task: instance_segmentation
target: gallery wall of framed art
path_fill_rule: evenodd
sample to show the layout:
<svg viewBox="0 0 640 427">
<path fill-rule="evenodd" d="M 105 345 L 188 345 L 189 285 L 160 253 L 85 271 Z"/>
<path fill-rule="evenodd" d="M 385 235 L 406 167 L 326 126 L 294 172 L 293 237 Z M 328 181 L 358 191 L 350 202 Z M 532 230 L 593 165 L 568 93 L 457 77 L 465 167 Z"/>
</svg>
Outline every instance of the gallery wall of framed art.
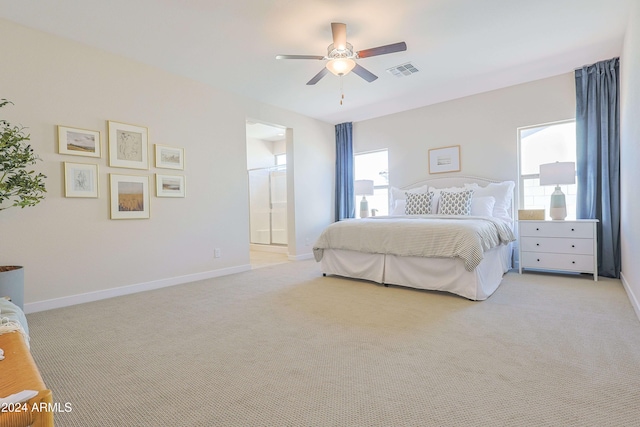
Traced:
<svg viewBox="0 0 640 427">
<path fill-rule="evenodd" d="M 127 174 L 108 171 L 109 192 L 109 218 L 114 220 L 127 219 L 151 219 L 151 200 L 150 183 L 155 182 L 155 198 L 186 198 L 186 177 L 182 174 L 166 173 Z M 108 147 L 106 151 L 108 158 L 108 168 L 119 168 L 149 171 L 151 165 L 156 169 L 178 170 L 183 171 L 185 167 L 185 152 L 184 148 L 161 144 L 154 144 L 152 164 L 148 127 L 117 121 L 107 120 Z M 62 162 L 64 180 L 63 185 L 63 193 L 65 198 L 100 198 L 100 164 L 94 163 L 68 162 Z M 57 129 L 58 141 L 58 153 L 62 155 L 92 157 L 98 159 L 102 159 L 102 131 L 58 125 Z"/>
</svg>

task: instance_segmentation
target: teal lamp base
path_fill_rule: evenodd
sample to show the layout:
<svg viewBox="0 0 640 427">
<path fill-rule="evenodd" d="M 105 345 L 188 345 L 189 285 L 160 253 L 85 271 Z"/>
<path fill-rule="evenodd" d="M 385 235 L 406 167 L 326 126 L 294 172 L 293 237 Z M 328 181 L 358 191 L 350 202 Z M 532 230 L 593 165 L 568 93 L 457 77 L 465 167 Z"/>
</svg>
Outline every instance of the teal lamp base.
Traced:
<svg viewBox="0 0 640 427">
<path fill-rule="evenodd" d="M 567 215 L 565 195 L 561 190 L 560 186 L 556 186 L 554 191 L 551 196 L 550 203 L 550 216 L 552 220 L 564 220 Z"/>
<path fill-rule="evenodd" d="M 368 217 L 368 209 L 369 211 L 368 205 L 368 201 L 366 200 L 366 196 L 363 196 L 363 197 L 360 203 L 360 218 L 363 218 Z"/>
</svg>

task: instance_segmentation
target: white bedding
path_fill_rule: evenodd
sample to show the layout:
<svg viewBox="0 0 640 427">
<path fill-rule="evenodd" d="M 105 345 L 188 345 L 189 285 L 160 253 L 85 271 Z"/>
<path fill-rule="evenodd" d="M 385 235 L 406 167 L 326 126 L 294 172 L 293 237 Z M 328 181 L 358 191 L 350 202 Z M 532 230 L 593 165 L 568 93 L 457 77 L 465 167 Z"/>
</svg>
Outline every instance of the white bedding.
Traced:
<svg viewBox="0 0 640 427">
<path fill-rule="evenodd" d="M 324 249 L 341 249 L 373 254 L 386 254 L 407 257 L 427 257 L 460 258 L 468 271 L 474 270 L 483 259 L 485 251 L 498 246 L 512 242 L 515 238 L 509 224 L 497 218 L 476 216 L 413 215 L 405 216 L 374 217 L 358 220 L 341 221 L 330 225 L 322 233 L 313 248 L 316 261 L 322 260 Z"/>
<path fill-rule="evenodd" d="M 484 178 L 464 176 L 443 176 L 416 183 L 403 189 L 390 188 L 390 211 L 395 216 L 343 221 L 328 226 L 314 246 L 314 257 L 320 264 L 323 273 L 415 288 L 450 292 L 472 300 L 485 300 L 499 287 L 503 276 L 511 267 L 513 232 L 513 191 L 516 184 L 512 181 L 496 181 Z M 441 216 L 439 200 L 442 192 L 461 192 L 473 189 L 469 215 Z M 413 212 L 416 206 L 413 202 L 411 212 L 406 207 L 409 193 L 431 193 L 426 207 L 418 207 L 426 212 Z M 416 213 L 429 215 L 402 215 L 408 213 Z"/>
</svg>

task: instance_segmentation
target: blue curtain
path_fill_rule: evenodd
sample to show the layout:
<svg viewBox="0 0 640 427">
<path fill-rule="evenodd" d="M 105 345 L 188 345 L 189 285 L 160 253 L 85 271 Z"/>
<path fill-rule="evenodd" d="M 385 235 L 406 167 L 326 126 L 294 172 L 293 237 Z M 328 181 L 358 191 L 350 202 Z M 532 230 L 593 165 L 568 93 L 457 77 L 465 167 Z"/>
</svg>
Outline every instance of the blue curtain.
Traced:
<svg viewBox="0 0 640 427">
<path fill-rule="evenodd" d="M 335 216 L 336 221 L 355 217 L 354 190 L 354 174 L 353 159 L 352 136 L 352 122 L 335 125 L 336 141 L 336 201 L 335 205 L 336 209 Z"/>
<path fill-rule="evenodd" d="M 599 219 L 598 230 L 598 275 L 619 278 L 621 266 L 620 225 L 620 133 L 619 82 L 619 57 L 575 69 L 576 93 L 577 182 L 577 219 Z"/>
</svg>

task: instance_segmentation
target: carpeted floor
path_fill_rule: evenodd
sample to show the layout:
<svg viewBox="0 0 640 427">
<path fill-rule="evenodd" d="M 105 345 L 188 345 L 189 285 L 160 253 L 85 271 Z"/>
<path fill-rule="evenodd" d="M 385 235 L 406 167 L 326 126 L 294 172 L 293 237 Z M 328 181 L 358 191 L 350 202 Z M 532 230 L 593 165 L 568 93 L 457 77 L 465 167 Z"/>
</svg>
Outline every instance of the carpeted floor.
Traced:
<svg viewBox="0 0 640 427">
<path fill-rule="evenodd" d="M 290 262 L 286 253 L 272 252 L 261 251 L 255 250 L 250 250 L 250 264 L 252 269 Z"/>
<path fill-rule="evenodd" d="M 508 273 L 495 295 L 480 303 L 447 294 L 390 287 L 335 277 L 322 277 L 314 261 L 301 261 L 266 267 L 231 276 L 29 315 L 32 351 L 55 402 L 71 403 L 72 412 L 56 414 L 56 426 L 549 426 L 636 426 L 640 419 L 640 324 L 619 281 L 603 279 L 595 283 L 587 277 Z"/>
</svg>

